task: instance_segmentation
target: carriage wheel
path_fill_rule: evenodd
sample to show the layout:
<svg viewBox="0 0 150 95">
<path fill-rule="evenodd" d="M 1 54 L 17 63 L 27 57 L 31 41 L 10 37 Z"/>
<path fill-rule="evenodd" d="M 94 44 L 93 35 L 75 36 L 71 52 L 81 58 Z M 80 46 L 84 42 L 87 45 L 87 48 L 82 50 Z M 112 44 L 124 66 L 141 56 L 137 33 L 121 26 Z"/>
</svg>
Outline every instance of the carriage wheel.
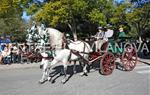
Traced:
<svg viewBox="0 0 150 95">
<path fill-rule="evenodd" d="M 135 68 L 137 61 L 137 54 L 135 48 L 131 47 L 127 47 L 122 55 L 122 59 L 121 57 L 122 61 L 122 63 L 125 70 L 127 71 L 131 71 Z"/>
<path fill-rule="evenodd" d="M 115 67 L 115 59 L 113 54 L 111 53 L 105 53 L 102 58 L 101 61 L 100 66 L 101 70 L 101 74 L 106 75 L 108 75 L 112 73 Z"/>
</svg>

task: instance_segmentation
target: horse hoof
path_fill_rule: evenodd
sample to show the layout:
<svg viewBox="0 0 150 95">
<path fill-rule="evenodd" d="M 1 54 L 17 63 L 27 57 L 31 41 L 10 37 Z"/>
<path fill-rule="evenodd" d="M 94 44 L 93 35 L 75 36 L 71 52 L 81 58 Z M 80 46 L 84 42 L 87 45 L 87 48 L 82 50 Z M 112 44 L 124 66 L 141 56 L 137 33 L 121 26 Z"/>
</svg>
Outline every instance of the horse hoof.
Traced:
<svg viewBox="0 0 150 95">
<path fill-rule="evenodd" d="M 51 82 L 52 84 L 55 83 L 55 80 L 52 80 Z"/>
<path fill-rule="evenodd" d="M 81 75 L 79 76 L 88 76 L 87 73 L 83 72 L 79 74 Z"/>
<path fill-rule="evenodd" d="M 66 80 L 67 79 L 64 79 L 60 82 L 63 84 L 65 84 Z"/>
<path fill-rule="evenodd" d="M 37 83 L 42 84 L 44 83 L 44 81 L 40 81 Z"/>
<path fill-rule="evenodd" d="M 40 69 L 43 69 L 43 65 L 40 65 Z"/>
<path fill-rule="evenodd" d="M 48 81 L 51 81 L 52 77 L 48 77 L 48 79 L 47 77 Z"/>
<path fill-rule="evenodd" d="M 81 71 L 80 76 L 83 76 L 85 74 L 82 72 Z"/>
<path fill-rule="evenodd" d="M 83 74 L 86 76 L 88 76 L 88 74 L 86 73 Z"/>
<path fill-rule="evenodd" d="M 78 71 L 74 71 L 73 74 L 76 74 L 77 72 Z"/>
</svg>

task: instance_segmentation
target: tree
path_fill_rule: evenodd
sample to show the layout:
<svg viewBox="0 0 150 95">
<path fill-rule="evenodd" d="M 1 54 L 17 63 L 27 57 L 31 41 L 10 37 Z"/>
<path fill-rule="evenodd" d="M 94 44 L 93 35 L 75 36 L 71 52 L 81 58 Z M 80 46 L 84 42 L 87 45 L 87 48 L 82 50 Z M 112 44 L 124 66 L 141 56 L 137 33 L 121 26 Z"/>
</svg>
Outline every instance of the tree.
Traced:
<svg viewBox="0 0 150 95">
<path fill-rule="evenodd" d="M 131 26 L 132 24 L 133 28 L 134 26 L 138 34 L 140 40 L 141 38 L 141 36 L 145 34 L 144 33 L 148 30 L 147 29 L 150 25 L 150 4 L 145 4 L 143 7 L 133 8 L 131 12 L 127 13 L 126 17 L 128 21 L 130 24 Z"/>
<path fill-rule="evenodd" d="M 1 0 L 0 3 L 0 30 L 1 28 L 0 33 L 0 35 L 4 34 L 6 35 L 10 35 L 10 36 L 14 35 L 17 36 L 13 39 L 17 39 L 19 37 L 16 35 L 21 34 L 23 34 L 24 30 L 23 32 L 24 27 L 25 27 L 21 17 L 22 15 L 23 9 L 20 4 L 20 0 Z"/>
<path fill-rule="evenodd" d="M 92 3 L 93 5 L 94 6 L 89 7 L 93 10 L 89 11 L 88 17 L 89 15 L 89 20 L 93 22 L 93 23 L 97 23 L 98 25 L 102 25 L 102 26 L 106 25 L 106 24 L 111 22 L 110 19 L 113 15 L 114 10 L 113 1 L 114 0 L 96 0 Z"/>
</svg>

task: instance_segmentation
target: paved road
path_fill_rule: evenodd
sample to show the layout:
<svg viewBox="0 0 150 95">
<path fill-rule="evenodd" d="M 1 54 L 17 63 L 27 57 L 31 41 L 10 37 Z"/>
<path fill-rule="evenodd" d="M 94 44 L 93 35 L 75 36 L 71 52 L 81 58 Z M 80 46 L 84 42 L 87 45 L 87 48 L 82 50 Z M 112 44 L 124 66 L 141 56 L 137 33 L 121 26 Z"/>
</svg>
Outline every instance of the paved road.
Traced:
<svg viewBox="0 0 150 95">
<path fill-rule="evenodd" d="M 91 71 L 88 75 L 83 77 L 79 76 L 79 72 L 71 77 L 66 84 L 61 84 L 61 79 L 64 77 L 60 76 L 56 76 L 52 79 L 56 81 L 54 83 L 48 82 L 48 81 L 43 84 L 38 84 L 38 81 L 41 77 L 41 70 L 38 68 L 33 68 L 15 69 L 1 70 L 0 73 L 0 95 L 150 95 L 150 65 L 144 64 L 138 64 L 134 71 L 128 72 L 123 71 L 116 69 L 115 70 L 112 75 L 106 76 L 100 75 L 98 71 L 92 70 Z"/>
</svg>

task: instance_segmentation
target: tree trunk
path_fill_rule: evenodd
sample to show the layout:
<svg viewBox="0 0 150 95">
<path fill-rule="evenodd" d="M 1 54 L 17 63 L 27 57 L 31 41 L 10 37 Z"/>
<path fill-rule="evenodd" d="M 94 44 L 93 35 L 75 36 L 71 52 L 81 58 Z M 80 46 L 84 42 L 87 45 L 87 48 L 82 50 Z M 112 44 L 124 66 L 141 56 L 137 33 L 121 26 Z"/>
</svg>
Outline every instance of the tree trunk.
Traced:
<svg viewBox="0 0 150 95">
<path fill-rule="evenodd" d="M 138 38 L 139 42 L 142 42 L 141 32 L 140 23 L 138 21 L 136 24 L 135 22 L 136 29 L 138 33 Z"/>
<path fill-rule="evenodd" d="M 139 37 L 139 41 L 141 44 L 142 40 L 142 37 L 140 35 Z"/>
<path fill-rule="evenodd" d="M 77 31 L 73 32 L 74 41 L 77 41 L 77 36 L 76 32 Z"/>
</svg>

